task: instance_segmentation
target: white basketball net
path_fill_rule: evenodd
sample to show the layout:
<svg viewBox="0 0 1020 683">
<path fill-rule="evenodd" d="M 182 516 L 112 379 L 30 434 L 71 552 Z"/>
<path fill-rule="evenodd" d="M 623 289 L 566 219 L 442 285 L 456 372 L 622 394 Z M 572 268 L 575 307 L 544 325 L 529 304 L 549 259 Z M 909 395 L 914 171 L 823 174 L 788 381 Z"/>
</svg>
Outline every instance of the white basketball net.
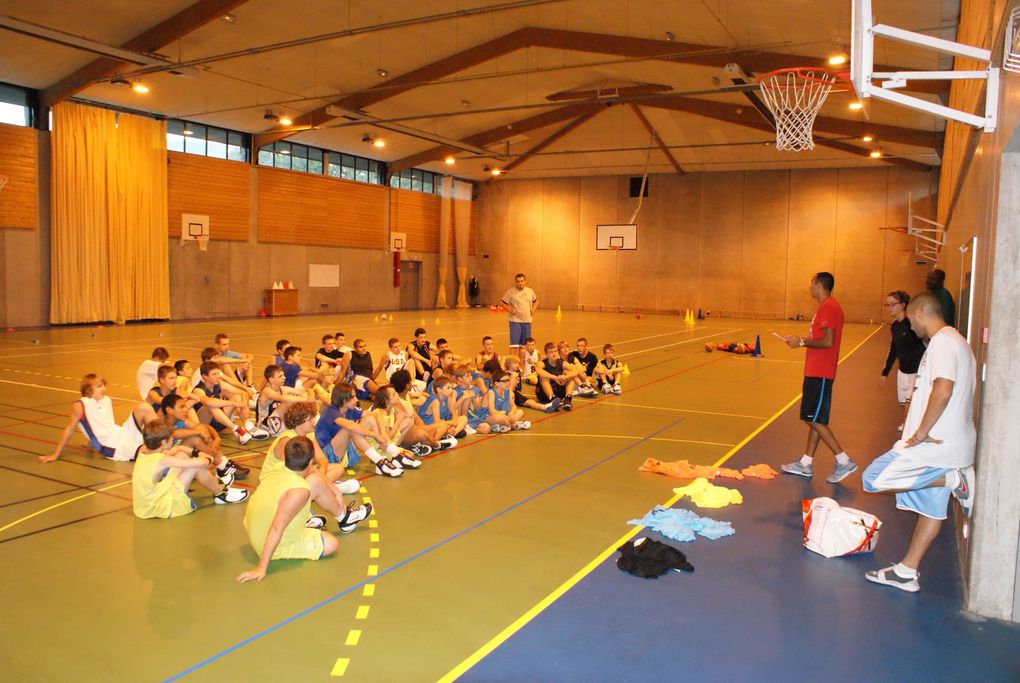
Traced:
<svg viewBox="0 0 1020 683">
<path fill-rule="evenodd" d="M 5 175 L 0 175 L 0 189 L 1 191 L 5 187 L 9 180 L 9 177 Z"/>
<path fill-rule="evenodd" d="M 803 69 L 777 72 L 763 76 L 758 83 L 763 99 L 775 118 L 776 126 L 776 148 L 785 151 L 799 151 L 812 150 L 814 146 L 812 131 L 816 115 L 836 81 L 836 76 L 826 71 L 814 71 Z"/>
</svg>

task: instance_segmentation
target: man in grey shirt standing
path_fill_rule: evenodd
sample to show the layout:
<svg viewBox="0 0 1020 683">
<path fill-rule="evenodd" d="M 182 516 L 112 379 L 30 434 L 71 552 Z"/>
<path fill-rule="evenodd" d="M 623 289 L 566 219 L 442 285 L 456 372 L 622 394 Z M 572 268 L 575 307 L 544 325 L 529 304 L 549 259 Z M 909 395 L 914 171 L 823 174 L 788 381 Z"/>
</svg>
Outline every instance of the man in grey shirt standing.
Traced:
<svg viewBox="0 0 1020 683">
<path fill-rule="evenodd" d="M 534 291 L 526 285 L 526 276 L 522 273 L 516 273 L 515 278 L 515 287 L 509 289 L 503 296 L 501 301 L 508 308 L 509 318 L 510 353 L 519 356 L 526 340 L 531 336 L 532 315 L 537 306 L 537 297 Z"/>
</svg>

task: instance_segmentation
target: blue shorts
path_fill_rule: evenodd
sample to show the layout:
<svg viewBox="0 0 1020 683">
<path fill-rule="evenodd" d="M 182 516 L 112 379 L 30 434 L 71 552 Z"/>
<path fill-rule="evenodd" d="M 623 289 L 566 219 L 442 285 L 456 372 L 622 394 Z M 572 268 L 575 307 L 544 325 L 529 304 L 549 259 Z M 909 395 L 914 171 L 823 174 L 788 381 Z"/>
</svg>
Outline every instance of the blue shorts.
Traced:
<svg viewBox="0 0 1020 683">
<path fill-rule="evenodd" d="M 352 467 L 360 461 L 360 457 L 352 442 L 348 442 L 346 452 L 347 450 L 347 467 Z M 328 443 L 322 450 L 329 463 L 339 463 L 340 459 L 336 455 L 332 443 Z"/>
<path fill-rule="evenodd" d="M 943 477 L 952 470 L 927 465 L 901 453 L 890 451 L 875 459 L 862 474 L 863 489 L 870 493 L 895 490 L 896 505 L 898 509 L 911 511 L 929 518 L 941 520 L 946 519 L 951 490 L 946 486 L 926 487 L 931 483 Z"/>
<path fill-rule="evenodd" d="M 509 345 L 511 348 L 524 346 L 525 340 L 531 337 L 531 323 L 511 322 L 509 324 L 509 331 L 510 341 Z"/>
</svg>

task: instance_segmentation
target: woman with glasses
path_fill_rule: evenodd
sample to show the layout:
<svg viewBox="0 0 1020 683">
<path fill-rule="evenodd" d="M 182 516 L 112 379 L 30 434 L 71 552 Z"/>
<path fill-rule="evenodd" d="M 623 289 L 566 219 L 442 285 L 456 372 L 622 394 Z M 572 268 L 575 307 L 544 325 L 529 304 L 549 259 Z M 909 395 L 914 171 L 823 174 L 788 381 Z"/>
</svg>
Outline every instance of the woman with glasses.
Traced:
<svg viewBox="0 0 1020 683">
<path fill-rule="evenodd" d="M 898 361 L 899 365 L 897 372 L 897 396 L 905 418 L 913 391 L 918 366 L 926 348 L 924 342 L 914 333 L 905 312 L 911 297 L 906 292 L 898 290 L 888 293 L 884 305 L 892 317 L 890 348 L 879 384 L 884 385 L 894 363 Z M 903 430 L 903 419 L 897 429 Z"/>
</svg>

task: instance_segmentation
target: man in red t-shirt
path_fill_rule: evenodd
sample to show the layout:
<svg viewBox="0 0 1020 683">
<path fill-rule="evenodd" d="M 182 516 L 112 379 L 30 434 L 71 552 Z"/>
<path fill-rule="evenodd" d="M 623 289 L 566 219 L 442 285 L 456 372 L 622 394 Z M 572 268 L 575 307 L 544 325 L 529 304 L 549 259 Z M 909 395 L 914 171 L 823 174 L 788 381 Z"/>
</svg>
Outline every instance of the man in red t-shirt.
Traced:
<svg viewBox="0 0 1020 683">
<path fill-rule="evenodd" d="M 843 310 L 831 293 L 834 286 L 834 276 L 827 272 L 819 272 L 811 279 L 810 294 L 820 304 L 813 318 L 806 338 L 793 335 L 784 338 L 791 348 L 806 348 L 806 354 L 801 409 L 801 418 L 809 427 L 807 446 L 804 454 L 799 460 L 783 465 L 781 469 L 786 473 L 811 478 L 813 474 L 813 457 L 821 439 L 835 455 L 836 464 L 833 473 L 825 480 L 833 484 L 838 483 L 857 470 L 858 466 L 843 450 L 828 425 L 831 404 L 832 386 L 836 375 L 844 318 Z"/>
</svg>

